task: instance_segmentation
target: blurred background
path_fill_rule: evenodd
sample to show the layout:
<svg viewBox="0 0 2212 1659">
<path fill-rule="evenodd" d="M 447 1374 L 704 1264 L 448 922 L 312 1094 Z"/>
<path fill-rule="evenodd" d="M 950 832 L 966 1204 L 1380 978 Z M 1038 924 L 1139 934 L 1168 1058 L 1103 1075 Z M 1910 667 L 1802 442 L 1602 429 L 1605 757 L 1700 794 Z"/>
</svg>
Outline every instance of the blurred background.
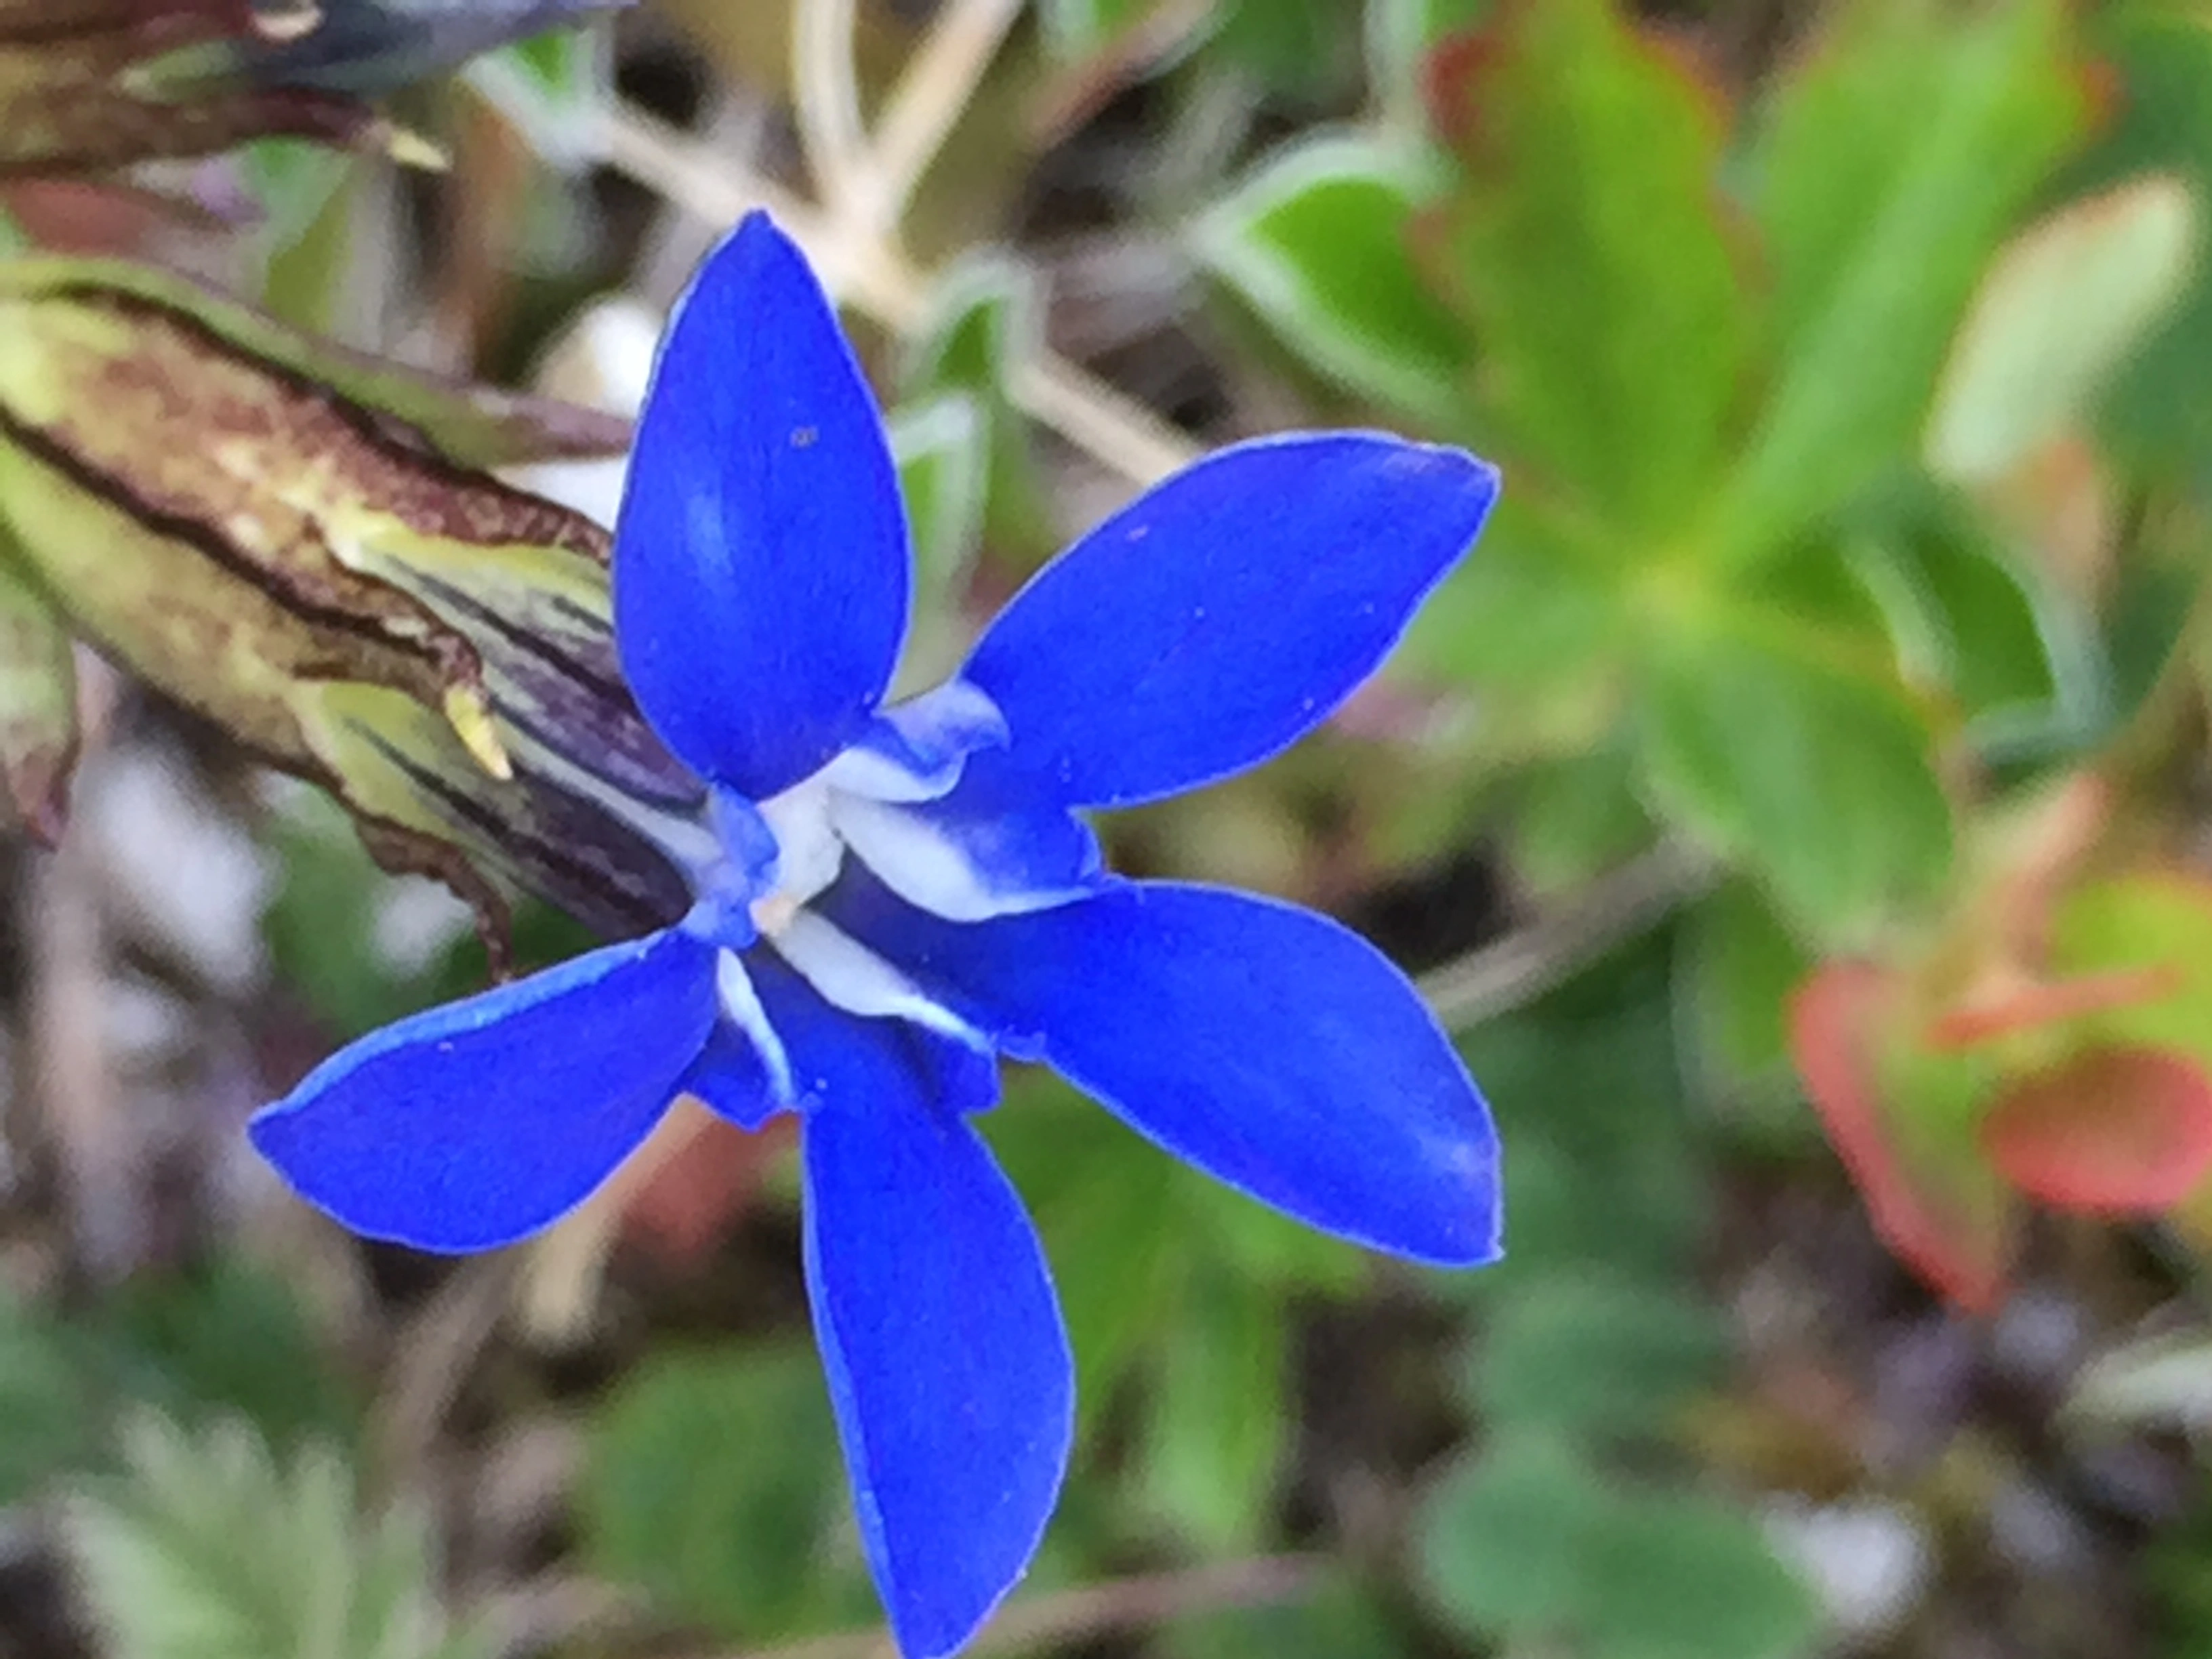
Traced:
<svg viewBox="0 0 2212 1659">
<path fill-rule="evenodd" d="M 1480 1274 L 1427 1273 L 1309 1234 L 1175 1165 L 1045 1076 L 1016 1070 L 986 1129 L 1033 1209 L 1061 1288 L 1080 1371 L 1076 1468 L 1036 1568 L 974 1651 L 1160 1659 L 1753 1659 L 2212 1656 L 2212 1528 L 2199 1445 L 2212 1416 L 2212 905 L 2205 579 L 2212 548 L 2212 12 L 2163 0 L 1720 0 L 1633 8 L 1586 0 L 654 0 L 580 25 L 562 4 L 0 0 L 0 748 L 25 830 L 0 848 L 0 1656 L 145 1659 L 856 1659 L 884 1654 L 805 1319 L 789 1142 L 682 1114 L 599 1200 L 534 1246 L 459 1263 L 357 1243 L 294 1204 L 245 1146 L 243 1121 L 349 1036 L 485 980 L 470 907 L 434 881 L 385 875 L 332 799 L 149 680 L 89 596 L 133 550 L 32 511 L 21 286 L 54 254 L 179 268 L 297 328 L 409 367 L 634 413 L 662 316 L 696 258 L 744 210 L 769 205 L 822 270 L 890 411 L 922 568 L 909 681 L 940 674 L 994 606 L 1071 535 L 1209 446 L 1290 427 L 1369 424 L 1472 447 L 1506 469 L 1506 506 L 1377 682 L 1297 752 L 1219 789 L 1109 822 L 1117 866 L 1277 892 L 1346 919 L 1413 971 L 1492 1098 L 1506 1139 L 1508 1261 Z M 620 458 L 535 459 L 508 477 L 605 522 L 620 489 Z M 514 912 L 518 958 L 553 960 L 591 935 L 550 905 Z"/>
</svg>

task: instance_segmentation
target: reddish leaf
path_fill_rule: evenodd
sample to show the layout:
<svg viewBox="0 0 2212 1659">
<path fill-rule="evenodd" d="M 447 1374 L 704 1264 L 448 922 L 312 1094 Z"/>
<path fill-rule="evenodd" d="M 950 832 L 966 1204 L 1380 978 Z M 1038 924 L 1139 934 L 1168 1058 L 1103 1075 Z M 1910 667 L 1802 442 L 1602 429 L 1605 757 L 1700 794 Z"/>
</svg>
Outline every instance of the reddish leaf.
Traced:
<svg viewBox="0 0 2212 1659">
<path fill-rule="evenodd" d="M 2010 1241 L 2002 1200 L 1976 1179 L 1983 1171 L 1904 1154 L 1884 1095 L 1885 1029 L 1894 1025 L 1899 976 L 1869 962 L 1835 962 L 1820 967 L 1791 997 L 1789 1042 L 1795 1062 L 1832 1143 L 1858 1188 L 1876 1232 L 1898 1257 L 1951 1303 L 1971 1313 L 1991 1312 L 2002 1298 Z"/>
<path fill-rule="evenodd" d="M 791 1119 L 777 1119 L 760 1133 L 749 1133 L 701 1109 L 688 1114 L 689 1138 L 657 1164 L 623 1206 L 622 1236 L 669 1267 L 681 1267 L 696 1264 L 735 1228 L 757 1194 L 770 1163 L 791 1143 Z"/>
<path fill-rule="evenodd" d="M 1926 1040 L 1938 1048 L 1967 1048 L 2025 1031 L 2110 1011 L 2142 1006 L 2172 996 L 2185 988 L 2188 975 L 2176 964 L 2161 965 L 2081 975 L 2061 981 L 2030 984 L 1951 1010 L 1930 1024 Z"/>
<path fill-rule="evenodd" d="M 1983 1141 L 1999 1170 L 2026 1194 L 2056 1207 L 2103 1216 L 2159 1215 L 2187 1196 L 2212 1170 L 2212 1079 L 2184 1055 L 2148 1048 L 2106 1048 L 2084 1052 L 2008 1090 L 1983 1123 Z"/>
</svg>

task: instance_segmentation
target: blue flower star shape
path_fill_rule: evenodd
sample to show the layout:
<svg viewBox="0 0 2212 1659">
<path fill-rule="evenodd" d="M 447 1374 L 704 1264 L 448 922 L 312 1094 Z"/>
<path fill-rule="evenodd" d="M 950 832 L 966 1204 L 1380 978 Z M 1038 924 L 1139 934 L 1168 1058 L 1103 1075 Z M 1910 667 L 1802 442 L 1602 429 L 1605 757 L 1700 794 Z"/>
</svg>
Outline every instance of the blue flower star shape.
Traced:
<svg viewBox="0 0 2212 1659">
<path fill-rule="evenodd" d="M 749 1130 L 784 1111 L 801 1120 L 805 1276 L 867 1558 L 903 1653 L 925 1659 L 957 1650 L 1026 1569 L 1054 1504 L 1071 1445 L 1073 1378 L 1067 1342 L 1038 1238 L 969 1120 L 996 1100 L 999 1054 L 1048 1064 L 1166 1151 L 1316 1228 L 1425 1263 L 1479 1265 L 1498 1254 L 1498 1147 L 1486 1103 L 1405 977 L 1373 948 L 1330 920 L 1286 904 L 1202 885 L 1115 878 L 1080 812 L 1147 802 L 1210 783 L 1276 754 L 1323 720 L 1374 670 L 1422 599 L 1474 539 L 1497 494 L 1495 471 L 1467 454 L 1360 432 L 1277 438 L 1220 451 L 1147 493 L 1047 566 L 994 619 L 951 680 L 905 702 L 885 702 L 907 619 L 910 555 L 896 477 L 876 407 L 830 306 L 796 247 L 757 215 L 709 255 L 670 324 L 642 416 L 612 555 L 615 623 L 623 669 L 647 721 L 704 783 L 710 806 L 688 862 L 695 905 L 680 923 L 372 1033 L 330 1060 L 252 1124 L 252 1140 L 303 1196 L 358 1233 L 444 1253 L 494 1249 L 545 1229 L 601 1185 L 684 1092 Z"/>
</svg>

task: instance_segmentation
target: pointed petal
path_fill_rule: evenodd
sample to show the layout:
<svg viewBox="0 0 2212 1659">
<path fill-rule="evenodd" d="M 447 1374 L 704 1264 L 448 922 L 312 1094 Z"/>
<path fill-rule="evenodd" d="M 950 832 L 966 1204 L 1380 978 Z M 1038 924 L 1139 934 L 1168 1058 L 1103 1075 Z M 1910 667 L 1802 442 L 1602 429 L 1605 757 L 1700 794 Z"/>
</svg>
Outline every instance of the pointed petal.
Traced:
<svg viewBox="0 0 2212 1659">
<path fill-rule="evenodd" d="M 980 641 L 963 672 L 1001 708 L 1012 736 L 1006 757 L 977 757 L 982 772 L 1017 771 L 1060 805 L 1122 805 L 1191 789 L 1272 757 L 1324 720 L 1382 660 L 1424 597 L 1473 542 L 1498 492 L 1496 471 L 1467 454 L 1361 433 L 1268 440 L 1221 451 L 1149 492 L 1057 558 L 1012 600 Z"/>
<path fill-rule="evenodd" d="M 675 313 L 657 362 L 618 520 L 612 580 L 623 667 L 650 723 L 674 751 L 697 772 L 757 801 L 810 775 L 861 733 L 888 684 L 905 625 L 908 581 L 906 530 L 895 473 L 874 402 L 823 294 L 796 247 L 763 216 L 755 213 L 708 258 Z"/>
<path fill-rule="evenodd" d="M 839 1019 L 785 1024 L 797 1073 L 809 1080 L 817 1102 L 804 1121 L 805 1246 L 809 1293 L 868 1559 L 903 1653 L 926 1659 L 958 1649 L 1024 1571 L 1048 1519 L 1066 1467 L 1073 1429 L 1073 1364 L 1042 1250 L 1017 1196 L 963 1117 L 929 1097 L 930 1085 L 912 1066 L 896 1022 Z"/>
<path fill-rule="evenodd" d="M 248 1130 L 254 1145 L 303 1197 L 356 1232 L 433 1251 L 462 1253 L 505 1245 L 547 1226 L 593 1191 L 653 1128 L 707 1036 L 716 1011 L 711 947 L 674 930 L 588 953 L 531 977 L 398 1023 L 360 1040 L 313 1072 L 286 1099 L 256 1115 Z"/>
<path fill-rule="evenodd" d="M 1130 883 L 1059 908 L 968 925 L 943 923 L 853 882 L 836 894 L 836 919 L 1013 1054 L 1043 1060 L 1160 1146 L 1244 1192 L 1316 1226 L 1384 1250 L 1445 1265 L 1479 1265 L 1499 1255 L 1498 1145 L 1489 1110 L 1447 1040 L 1401 973 L 1364 939 L 1317 914 L 1245 895 L 1177 883 Z"/>
</svg>

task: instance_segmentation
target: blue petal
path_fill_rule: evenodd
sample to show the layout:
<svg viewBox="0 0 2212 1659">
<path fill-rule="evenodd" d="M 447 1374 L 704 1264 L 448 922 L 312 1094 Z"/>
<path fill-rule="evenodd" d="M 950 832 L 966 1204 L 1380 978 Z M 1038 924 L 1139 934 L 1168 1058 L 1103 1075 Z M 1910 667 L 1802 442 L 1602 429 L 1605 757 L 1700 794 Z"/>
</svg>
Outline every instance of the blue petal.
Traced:
<svg viewBox="0 0 2212 1659">
<path fill-rule="evenodd" d="M 987 786 L 957 788 L 944 799 L 902 804 L 854 796 L 832 797 L 830 819 L 842 842 L 877 877 L 910 903 L 951 921 L 966 921 L 1047 908 L 1092 892 L 1110 880 L 1095 833 L 1067 809 L 1031 799 L 994 798 L 1005 793 Z"/>
<path fill-rule="evenodd" d="M 938 799 L 949 792 L 958 780 L 968 757 L 978 750 L 1004 745 L 1008 734 L 1002 714 L 980 690 L 955 678 L 879 713 L 859 741 L 832 761 L 823 776 L 832 787 L 872 799 L 905 802 Z"/>
<path fill-rule="evenodd" d="M 902 1048 L 896 1022 L 841 1020 L 786 1025 L 796 1071 L 811 1081 L 817 1100 L 803 1127 L 805 1265 L 812 1311 L 852 1484 L 863 1546 L 902 1652 L 911 1659 L 949 1654 L 963 1644 L 1025 1571 L 1048 1519 L 1065 1469 L 1072 1436 L 1073 1376 L 1069 1350 L 1041 1248 L 1015 1194 L 967 1122 L 932 1098 Z"/>
<path fill-rule="evenodd" d="M 1449 1044 L 1401 973 L 1365 941 L 1328 919 L 1291 906 L 1217 889 L 1166 883 L 1129 883 L 1060 908 L 963 926 L 928 918 L 850 881 L 836 895 L 836 920 L 1016 1054 L 1045 1060 L 1158 1145 L 1233 1186 L 1310 1224 L 1386 1251 L 1444 1265 L 1479 1265 L 1499 1255 L 1498 1146 L 1490 1112 Z"/>
<path fill-rule="evenodd" d="M 356 1232 L 439 1252 L 466 1252 L 505 1245 L 545 1227 L 589 1195 L 653 1129 L 707 1036 L 716 1010 L 710 947 L 675 930 L 584 955 L 528 978 L 395 1024 L 356 1042 L 311 1073 L 286 1099 L 258 1115 L 248 1128 L 254 1145 L 304 1197 Z"/>
<path fill-rule="evenodd" d="M 990 626 L 962 672 L 1001 708 L 1012 735 L 1010 751 L 978 757 L 977 773 L 1018 770 L 1049 799 L 1068 805 L 1121 806 L 1190 789 L 1272 757 L 1320 723 L 1376 667 L 1426 594 L 1474 541 L 1497 494 L 1496 471 L 1467 454 L 1371 434 L 1342 433 L 1266 441 L 1222 451 L 1175 477 L 1104 523 L 1039 574 Z"/>
<path fill-rule="evenodd" d="M 880 1051 L 903 1079 L 898 1088 L 933 1103 L 945 1115 L 963 1115 L 988 1109 L 998 1101 L 999 1079 L 995 1055 L 980 1036 L 969 1042 L 908 1018 L 860 1015 L 837 1005 L 784 957 L 764 950 L 750 954 L 746 964 L 767 1019 L 782 1046 L 792 1093 L 798 1103 L 817 1105 L 853 1088 L 848 1061 Z"/>
<path fill-rule="evenodd" d="M 811 775 L 861 733 L 888 684 L 905 625 L 908 581 L 906 530 L 895 473 L 874 403 L 827 301 L 796 247 L 758 213 L 708 257 L 672 319 L 654 370 L 618 520 L 613 572 L 617 632 L 625 672 L 649 721 L 674 752 L 698 772 L 758 801 Z"/>
<path fill-rule="evenodd" d="M 779 1095 L 771 1071 L 757 1043 L 726 1020 L 717 1022 L 702 1053 L 679 1081 L 676 1092 L 691 1095 L 735 1127 L 749 1132 L 757 1131 L 787 1104 Z"/>
</svg>

